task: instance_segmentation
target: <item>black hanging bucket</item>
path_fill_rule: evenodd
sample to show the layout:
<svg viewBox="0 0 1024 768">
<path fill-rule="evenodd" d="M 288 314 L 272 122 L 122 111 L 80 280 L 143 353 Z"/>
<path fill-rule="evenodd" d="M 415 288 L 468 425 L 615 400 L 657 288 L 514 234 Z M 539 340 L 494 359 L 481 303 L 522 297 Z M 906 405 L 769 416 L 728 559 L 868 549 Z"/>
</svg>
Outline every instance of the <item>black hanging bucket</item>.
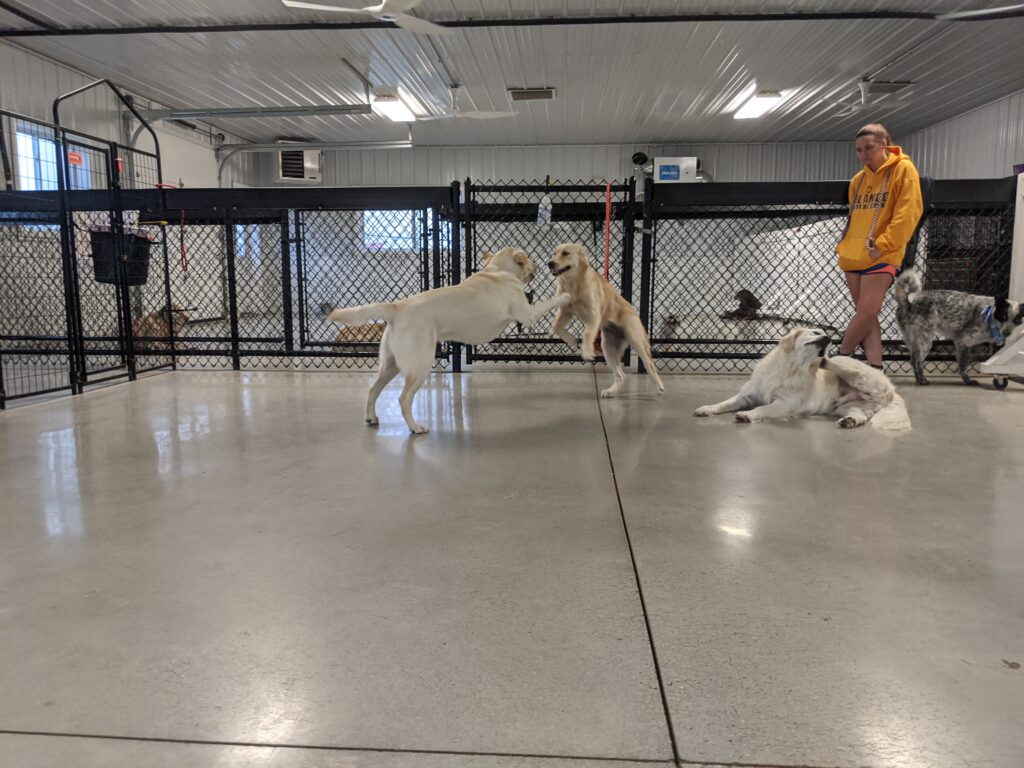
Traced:
<svg viewBox="0 0 1024 768">
<path fill-rule="evenodd" d="M 122 250 L 128 286 L 142 285 L 147 283 L 151 242 L 149 238 L 125 229 L 122 238 Z M 113 233 L 108 228 L 95 228 L 90 230 L 90 236 L 95 280 L 100 283 L 116 284 L 118 280 L 117 276 L 116 253 Z"/>
</svg>

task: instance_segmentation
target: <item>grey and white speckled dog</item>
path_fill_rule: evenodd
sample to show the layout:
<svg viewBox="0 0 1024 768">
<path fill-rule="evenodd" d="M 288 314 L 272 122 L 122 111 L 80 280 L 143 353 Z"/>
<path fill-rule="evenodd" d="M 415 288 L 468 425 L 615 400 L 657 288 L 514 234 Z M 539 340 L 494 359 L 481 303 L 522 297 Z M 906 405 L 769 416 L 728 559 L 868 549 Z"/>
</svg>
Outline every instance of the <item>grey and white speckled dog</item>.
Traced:
<svg viewBox="0 0 1024 768">
<path fill-rule="evenodd" d="M 921 275 L 912 269 L 903 273 L 896 281 L 897 321 L 910 354 L 916 381 L 921 385 L 929 384 L 922 367 L 936 337 L 952 341 L 955 347 L 959 374 L 966 385 L 979 384 L 968 377 L 967 370 L 972 360 L 971 349 L 984 344 L 1001 345 L 1014 328 L 1024 322 L 1024 306 L 1003 297 L 989 297 L 948 290 L 923 290 Z"/>
</svg>

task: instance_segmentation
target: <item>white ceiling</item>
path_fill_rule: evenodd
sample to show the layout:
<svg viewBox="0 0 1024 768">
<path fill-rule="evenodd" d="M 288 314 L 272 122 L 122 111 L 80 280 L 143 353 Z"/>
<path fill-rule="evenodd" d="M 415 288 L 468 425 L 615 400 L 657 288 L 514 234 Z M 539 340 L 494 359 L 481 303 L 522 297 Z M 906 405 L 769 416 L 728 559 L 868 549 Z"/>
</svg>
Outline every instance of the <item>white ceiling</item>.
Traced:
<svg viewBox="0 0 1024 768">
<path fill-rule="evenodd" d="M 795 141 L 847 139 L 864 122 L 881 120 L 899 137 L 1024 88 L 1024 18 L 979 22 L 948 22 L 916 19 L 638 23 L 458 28 L 451 36 L 427 38 L 396 29 L 303 30 L 12 38 L 12 42 L 97 76 L 107 77 L 134 92 L 172 107 L 235 107 L 363 102 L 362 83 L 340 60 L 351 60 L 376 85 L 401 86 L 431 114 L 447 105 L 447 71 L 467 89 L 461 108 L 517 111 L 515 118 L 487 121 L 456 119 L 415 123 L 412 136 L 416 145 L 492 145 Z M 687 2 L 608 0 L 542 2 L 423 0 L 415 14 L 435 21 L 675 14 L 872 11 L 936 12 L 1007 5 L 1006 0 L 990 2 L 949 1 L 833 2 L 826 0 Z M 87 0 L 38 0 L 18 6 L 53 25 L 70 27 L 347 21 L 354 17 L 287 9 L 277 0 L 126 0 L 101 5 Z M 405 139 L 405 127 L 372 115 L 210 121 L 249 140 L 270 141 L 283 134 L 336 142 Z M 736 121 L 725 107 L 754 82 L 759 89 L 783 91 L 789 96 L 782 106 L 759 120 Z M 917 84 L 852 114 L 836 102 L 860 100 L 856 82 L 869 74 L 883 80 L 913 80 Z M 555 86 L 556 101 L 509 104 L 507 87 Z M 31 23 L 0 10 L 0 29 L 29 29 Z"/>
</svg>

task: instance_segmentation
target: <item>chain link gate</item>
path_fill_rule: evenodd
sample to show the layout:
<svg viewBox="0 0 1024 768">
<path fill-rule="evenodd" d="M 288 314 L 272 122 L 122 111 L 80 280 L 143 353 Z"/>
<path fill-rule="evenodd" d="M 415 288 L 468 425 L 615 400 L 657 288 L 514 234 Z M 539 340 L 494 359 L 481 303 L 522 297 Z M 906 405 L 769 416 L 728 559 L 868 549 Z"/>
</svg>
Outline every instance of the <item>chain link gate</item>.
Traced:
<svg viewBox="0 0 1024 768">
<path fill-rule="evenodd" d="M 297 238 L 295 257 L 300 348 L 313 349 L 346 359 L 347 367 L 374 367 L 379 345 L 385 326 L 383 322 L 372 322 L 357 326 L 340 326 L 326 319 L 332 308 L 391 301 L 450 284 L 451 223 L 436 209 L 346 210 L 299 210 L 294 213 Z M 452 344 L 438 343 L 435 358 L 443 366 L 450 361 Z"/>
<path fill-rule="evenodd" d="M 474 182 L 467 179 L 464 212 L 466 235 L 465 275 L 470 276 L 481 267 L 484 253 L 510 246 L 522 248 L 536 264 L 536 277 L 527 289 L 537 299 L 553 296 L 557 289 L 557 282 L 546 266 L 557 244 L 564 242 L 580 242 L 590 253 L 592 267 L 603 274 L 605 247 L 604 227 L 609 193 L 611 201 L 609 281 L 632 303 L 635 265 L 633 260 L 635 189 L 632 179 L 611 184 L 596 182 Z M 582 363 L 579 353 L 568 348 L 551 330 L 554 319 L 553 313 L 530 330 L 512 324 L 502 336 L 487 344 L 471 346 L 466 349 L 466 364 L 476 361 L 530 361 L 554 363 Z M 579 338 L 582 334 L 582 325 L 575 319 L 568 329 Z"/>
<path fill-rule="evenodd" d="M 71 357 L 72 349 L 66 288 L 61 249 L 61 228 L 56 196 L 35 193 L 56 185 L 57 162 L 55 129 L 50 125 L 8 112 L 0 112 L 0 283 L 0 409 L 10 400 L 72 389 Z"/>
<path fill-rule="evenodd" d="M 167 240 L 175 257 L 170 260 L 171 302 L 186 318 L 175 350 L 178 366 L 194 368 L 275 369 L 357 369 L 375 366 L 383 323 L 350 328 L 327 321 L 327 314 L 336 306 L 393 301 L 451 282 L 451 265 L 458 262 L 459 241 L 452 222 L 457 220 L 457 186 L 442 188 L 381 189 L 169 190 L 166 209 L 149 214 L 167 220 Z M 450 365 L 452 344 L 438 345 L 437 366 Z"/>
<path fill-rule="evenodd" d="M 159 238 L 159 228 L 140 227 L 137 212 L 128 210 L 131 189 L 152 189 L 159 181 L 159 159 L 156 154 L 129 150 L 112 142 L 10 113 L 0 113 L 0 151 L 3 155 L 4 185 L 0 240 L 0 401 L 64 390 L 80 392 L 88 385 L 124 377 L 133 378 L 142 371 L 174 365 L 168 354 L 138 365 L 133 328 L 146 314 L 163 312 L 167 302 L 166 274 L 161 268 L 161 250 L 157 247 L 152 271 L 147 269 L 152 244 Z"/>
<path fill-rule="evenodd" d="M 711 372 L 746 372 L 793 327 L 810 326 L 826 329 L 838 343 L 854 309 L 833 251 L 846 224 L 846 182 L 658 185 L 648 179 L 645 188 L 642 315 L 651 331 L 653 356 L 668 370 Z M 1004 294 L 1008 285 L 1014 196 L 1005 180 L 979 182 L 938 181 L 915 247 L 917 267 L 925 274 L 925 286 L 992 295 Z M 888 372 L 909 373 L 909 357 L 895 319 L 895 294 L 888 292 L 880 317 Z M 937 343 L 927 365 L 933 372 L 950 372 L 954 367 L 947 343 Z"/>
</svg>

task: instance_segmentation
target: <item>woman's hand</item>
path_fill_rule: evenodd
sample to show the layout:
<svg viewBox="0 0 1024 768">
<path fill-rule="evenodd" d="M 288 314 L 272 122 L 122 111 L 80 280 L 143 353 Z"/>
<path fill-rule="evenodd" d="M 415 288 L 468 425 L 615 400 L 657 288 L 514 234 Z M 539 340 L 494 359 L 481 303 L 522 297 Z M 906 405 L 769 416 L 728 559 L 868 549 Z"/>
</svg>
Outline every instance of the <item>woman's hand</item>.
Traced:
<svg viewBox="0 0 1024 768">
<path fill-rule="evenodd" d="M 867 242 L 869 256 L 872 261 L 876 261 L 883 256 L 883 252 L 876 246 L 874 238 L 869 238 Z"/>
</svg>

